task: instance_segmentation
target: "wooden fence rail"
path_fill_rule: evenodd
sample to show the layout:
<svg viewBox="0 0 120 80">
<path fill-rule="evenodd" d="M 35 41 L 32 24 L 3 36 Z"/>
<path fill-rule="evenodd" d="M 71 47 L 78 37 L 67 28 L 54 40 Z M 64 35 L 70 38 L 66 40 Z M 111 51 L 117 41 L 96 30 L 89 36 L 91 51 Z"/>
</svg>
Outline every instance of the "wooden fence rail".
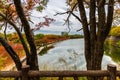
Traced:
<svg viewBox="0 0 120 80">
<path fill-rule="evenodd" d="M 116 66 L 110 64 L 107 66 L 107 70 L 94 70 L 80 71 L 33 71 L 29 70 L 29 66 L 24 66 L 21 71 L 0 71 L 0 77 L 4 78 L 9 77 L 22 77 L 22 80 L 28 80 L 28 77 L 37 77 L 35 76 L 44 77 L 59 77 L 59 80 L 63 80 L 63 77 L 72 77 L 75 79 L 73 80 L 78 80 L 78 77 L 88 77 L 86 76 L 93 77 L 106 77 L 104 76 L 108 77 L 108 80 L 116 80 L 116 76 L 120 76 L 120 71 L 118 71 L 116 70 Z"/>
</svg>

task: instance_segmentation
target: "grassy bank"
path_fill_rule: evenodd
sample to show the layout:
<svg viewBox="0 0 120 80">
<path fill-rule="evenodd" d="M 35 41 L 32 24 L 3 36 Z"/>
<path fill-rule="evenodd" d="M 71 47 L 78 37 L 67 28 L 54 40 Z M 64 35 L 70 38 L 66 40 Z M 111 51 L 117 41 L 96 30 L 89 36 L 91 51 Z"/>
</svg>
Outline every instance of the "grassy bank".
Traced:
<svg viewBox="0 0 120 80">
<path fill-rule="evenodd" d="M 120 53 L 120 26 L 114 26 L 116 27 L 112 27 L 112 28 L 107 39 L 106 39 L 104 47 L 105 51 L 105 54 L 111 57 L 113 61 L 118 62 L 116 63 L 120 63 L 120 55 L 119 57 Z"/>
<path fill-rule="evenodd" d="M 118 64 L 120 61 L 120 55 L 119 57 L 120 53 L 120 40 L 118 38 L 114 37 L 115 38 L 108 38 L 105 42 L 104 48 L 105 50 L 105 54 L 111 57 L 113 61 L 117 62 Z"/>
<path fill-rule="evenodd" d="M 38 53 L 40 55 L 44 55 L 42 54 L 48 53 L 46 52 L 52 48 L 53 48 L 55 47 L 51 44 L 52 45 L 47 45 L 42 48 Z"/>
</svg>

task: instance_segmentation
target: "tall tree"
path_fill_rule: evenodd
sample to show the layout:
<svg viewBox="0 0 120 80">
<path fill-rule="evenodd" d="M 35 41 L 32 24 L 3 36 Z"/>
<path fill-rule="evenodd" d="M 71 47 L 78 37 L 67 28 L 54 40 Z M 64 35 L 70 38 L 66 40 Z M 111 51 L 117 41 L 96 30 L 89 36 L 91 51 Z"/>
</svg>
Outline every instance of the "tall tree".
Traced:
<svg viewBox="0 0 120 80">
<path fill-rule="evenodd" d="M 30 66 L 30 70 L 39 70 L 37 55 L 37 52 L 36 47 L 34 41 L 34 39 L 30 25 L 28 21 L 29 21 L 29 15 L 30 17 L 29 10 L 31 11 L 33 9 L 34 9 L 35 4 L 37 4 L 42 3 L 37 7 L 40 8 L 39 10 L 40 12 L 43 8 L 41 9 L 41 7 L 45 7 L 42 5 L 46 5 L 48 1 L 49 0 L 38 1 L 40 0 L 25 0 L 25 2 L 26 4 L 21 3 L 21 0 L 12 0 L 14 1 L 8 0 L 3 0 L 5 1 L 0 0 L 0 22 L 3 23 L 3 24 L 6 30 L 7 25 L 5 25 L 9 23 L 16 31 L 18 35 L 23 46 L 24 50 L 26 54 L 26 61 L 28 62 L 25 64 Z M 18 56 L 14 50 L 9 44 L 7 41 L 7 40 L 0 36 L 0 42 L 4 47 L 15 63 L 16 64 L 16 68 L 19 70 L 21 70 L 22 64 L 19 57 Z M 45 21 L 46 22 L 41 22 L 37 25 L 37 29 L 39 29 L 39 27 L 45 26 L 43 25 L 49 26 L 49 25 L 53 20 L 54 19 L 44 17 Z M 22 33 L 18 26 L 18 22 L 16 21 L 19 21 L 21 25 L 19 26 L 22 28 L 23 28 L 27 41 L 27 43 L 25 41 L 22 35 Z M 38 76 L 37 78 L 32 78 L 32 80 L 38 80 Z M 28 45 L 26 44 L 28 43 Z"/>
<path fill-rule="evenodd" d="M 114 6 L 114 0 L 72 0 L 70 3 L 72 10 L 69 11 L 70 13 L 71 14 L 77 18 L 80 22 L 82 25 L 83 33 L 84 33 L 85 49 L 85 55 L 87 66 L 86 64 L 87 70 L 100 70 L 101 68 L 101 64 L 104 52 L 104 42 L 109 33 L 109 32 L 111 28 L 113 18 Z M 75 15 L 73 11 L 74 9 L 72 8 L 76 8 L 77 5 L 75 4 L 78 4 L 78 7 L 80 14 L 79 16 Z M 99 80 L 102 78 L 93 77 L 95 78 L 88 78 L 91 80 Z M 86 8 L 89 8 L 89 14 L 87 13 L 86 12 L 85 6 L 90 6 Z M 69 0 L 68 0 L 68 2 L 69 4 Z M 86 16 L 89 15 L 89 17 Z"/>
</svg>

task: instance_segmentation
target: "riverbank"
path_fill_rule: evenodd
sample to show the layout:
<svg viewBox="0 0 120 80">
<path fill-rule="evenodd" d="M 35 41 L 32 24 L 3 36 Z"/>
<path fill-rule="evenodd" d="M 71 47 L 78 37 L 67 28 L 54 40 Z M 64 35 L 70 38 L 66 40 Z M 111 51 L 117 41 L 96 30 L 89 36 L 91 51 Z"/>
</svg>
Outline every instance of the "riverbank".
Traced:
<svg viewBox="0 0 120 80">
<path fill-rule="evenodd" d="M 9 54 L 2 45 L 1 47 L 0 45 L 0 70 L 9 70 L 9 67 L 11 70 L 11 65 L 14 65 L 14 62 Z M 17 43 L 15 43 L 9 42 L 10 45 L 14 50 L 21 60 L 22 60 L 25 55 L 24 53 L 23 46 L 21 44 Z"/>
<path fill-rule="evenodd" d="M 58 42 L 52 42 L 54 43 L 50 43 L 38 48 L 37 51 L 38 56 L 39 54 L 42 55 L 40 53 L 44 50 L 48 50 L 54 47 L 53 45 Z M 10 62 L 10 63 L 1 69 L 1 71 L 7 71 L 16 70 L 14 62 Z M 22 63 L 22 65 L 25 65 L 26 63 L 26 57 L 25 56 L 21 56 L 20 59 Z M 58 43 L 60 41 L 59 39 Z M 63 41 L 62 39 L 61 41 Z M 66 40 L 66 39 L 65 38 L 65 40 Z M 42 54 L 43 54 L 43 53 L 42 52 Z"/>
<path fill-rule="evenodd" d="M 62 70 L 63 67 L 63 69 L 78 70 L 82 70 L 80 69 L 84 70 L 85 68 L 86 63 L 85 65 L 84 52 L 84 40 L 82 39 L 69 39 L 67 40 L 63 40 L 65 41 L 58 42 L 51 44 L 49 44 L 49 46 L 53 46 L 54 44 L 54 48 L 48 51 L 47 54 L 42 55 L 44 56 L 38 55 L 39 63 L 40 66 L 41 64 L 40 69 L 41 70 Z M 104 68 L 103 66 L 104 70 L 107 65 L 108 64 L 115 64 L 112 59 L 108 56 L 104 55 L 103 60 L 103 64 Z M 8 66 L 8 68 L 4 68 L 7 70 L 5 71 L 13 70 L 12 66 L 14 65 L 15 67 L 14 63 L 13 65 Z M 37 53 L 41 51 L 44 47 L 40 47 L 37 52 Z M 26 57 L 22 58 L 25 59 L 25 58 Z"/>
</svg>

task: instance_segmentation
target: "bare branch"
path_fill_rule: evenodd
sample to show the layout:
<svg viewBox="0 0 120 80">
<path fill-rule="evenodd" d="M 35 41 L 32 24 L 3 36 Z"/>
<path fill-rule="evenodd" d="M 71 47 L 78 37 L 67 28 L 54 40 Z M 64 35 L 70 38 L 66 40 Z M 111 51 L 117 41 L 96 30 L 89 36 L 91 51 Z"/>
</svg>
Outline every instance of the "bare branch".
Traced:
<svg viewBox="0 0 120 80">
<path fill-rule="evenodd" d="M 103 26 L 105 23 L 105 16 L 106 18 L 105 13 L 105 0 L 102 0 L 97 2 L 99 6 L 98 7 L 98 28 L 103 29 L 105 27 Z M 101 16 L 102 16 L 102 17 L 101 18 Z"/>
<path fill-rule="evenodd" d="M 71 14 L 80 22 L 82 23 L 82 20 L 76 15 L 72 12 Z"/>
<path fill-rule="evenodd" d="M 69 19 L 73 11 L 77 5 L 79 3 L 76 3 L 73 7 L 71 11 L 69 11 L 69 14 L 67 18 L 65 24 L 68 20 L 69 22 Z"/>
<path fill-rule="evenodd" d="M 79 17 L 74 14 L 73 11 L 77 5 L 79 3 L 77 3 L 73 6 L 72 10 L 61 13 L 58 13 L 53 16 L 59 15 L 68 14 L 69 13 L 68 17 L 67 18 L 65 21 L 64 25 L 67 23 L 69 31 L 67 32 L 70 32 L 70 23 L 69 19 L 71 15 L 71 14 L 75 17 L 80 21 L 81 21 Z"/>
<path fill-rule="evenodd" d="M 69 14 L 66 21 L 68 21 L 70 17 L 73 12 L 73 11 L 77 5 L 79 3 L 77 3 L 73 6 L 72 10 L 66 11 L 67 12 L 59 13 L 55 14 L 55 16 L 59 14 L 60 15 L 61 15 L 68 13 L 66 14 L 70 13 Z"/>
<path fill-rule="evenodd" d="M 60 13 L 56 13 L 54 16 L 66 14 L 67 14 L 71 11 L 65 11 L 67 12 Z"/>
<path fill-rule="evenodd" d="M 77 31 L 77 32 L 83 30 L 83 28 L 82 28 L 78 30 Z"/>
<path fill-rule="evenodd" d="M 5 39 L 7 40 L 6 32 L 7 28 L 7 22 L 5 22 L 5 26 L 4 33 Z"/>
<path fill-rule="evenodd" d="M 114 7 L 114 0 L 109 0 L 108 7 L 108 8 L 107 21 L 105 25 L 105 30 L 104 35 L 106 35 L 107 36 L 111 28 L 112 23 L 113 19 L 113 15 Z"/>
<path fill-rule="evenodd" d="M 86 62 L 90 64 L 87 64 L 87 66 L 92 64 L 88 62 L 92 61 L 91 60 L 91 56 L 90 58 L 91 54 L 91 47 L 86 45 L 91 45 L 90 42 L 90 31 L 89 31 L 87 19 L 84 5 L 83 0 L 77 0 L 78 2 L 78 6 L 80 14 L 80 15 L 82 22 L 83 30 L 84 36 L 85 46 L 85 50 Z"/>
</svg>

